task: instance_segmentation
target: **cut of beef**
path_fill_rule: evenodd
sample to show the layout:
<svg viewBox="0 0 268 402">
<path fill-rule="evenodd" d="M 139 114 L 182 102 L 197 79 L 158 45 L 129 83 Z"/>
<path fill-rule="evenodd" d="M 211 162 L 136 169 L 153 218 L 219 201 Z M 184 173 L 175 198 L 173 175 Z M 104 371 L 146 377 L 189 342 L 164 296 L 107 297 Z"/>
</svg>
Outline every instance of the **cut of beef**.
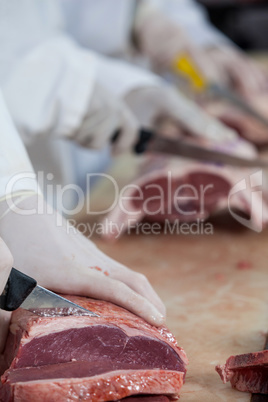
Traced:
<svg viewBox="0 0 268 402">
<path fill-rule="evenodd" d="M 254 175 L 254 170 L 209 164 L 196 162 L 189 159 L 183 159 L 179 158 L 173 159 L 162 156 L 149 158 L 142 166 L 135 180 L 121 193 L 116 205 L 104 219 L 102 236 L 108 240 L 114 240 L 130 228 L 139 227 L 139 222 L 143 220 L 151 223 L 156 222 L 164 224 L 168 222 L 191 222 L 204 221 L 212 215 L 228 209 L 233 216 L 249 216 L 253 227 L 262 227 L 268 223 L 268 206 L 264 192 L 256 194 L 256 208 L 251 208 L 252 201 L 251 187 L 245 186 L 242 190 L 240 184 L 246 177 L 250 177 L 253 187 L 258 185 L 258 174 Z M 243 148 L 243 140 L 239 146 L 241 156 L 250 157 Z M 246 225 L 250 220 L 244 219 Z M 237 187 L 238 191 L 231 191 Z"/>
<path fill-rule="evenodd" d="M 42 311 L 34 313 L 20 309 L 13 313 L 9 335 L 4 355 L 6 370 L 1 379 L 0 394 L 0 402 L 22 402 L 72 400 L 81 400 L 93 402 L 119 400 L 126 397 L 140 394 L 159 395 L 159 402 L 166 402 L 165 395 L 176 399 L 185 377 L 187 359 L 183 350 L 179 348 L 175 339 L 166 327 L 157 328 L 150 325 L 140 318 L 122 308 L 106 302 L 71 296 L 67 296 L 71 300 L 92 311 L 98 313 L 100 317 L 77 315 L 59 316 L 52 310 L 42 315 Z"/>
<path fill-rule="evenodd" d="M 219 374 L 224 383 L 230 381 L 232 386 L 238 390 L 253 393 L 268 394 L 268 349 L 263 351 L 235 356 L 232 356 L 227 360 L 225 365 L 220 365 L 216 366 L 216 370 Z"/>
</svg>

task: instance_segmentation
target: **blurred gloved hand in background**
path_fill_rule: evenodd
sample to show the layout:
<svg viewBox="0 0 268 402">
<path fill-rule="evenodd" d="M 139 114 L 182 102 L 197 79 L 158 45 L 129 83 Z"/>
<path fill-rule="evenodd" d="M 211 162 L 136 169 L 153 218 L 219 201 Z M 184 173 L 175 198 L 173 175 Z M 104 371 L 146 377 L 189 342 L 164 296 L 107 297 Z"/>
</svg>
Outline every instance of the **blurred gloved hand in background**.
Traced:
<svg viewBox="0 0 268 402">
<path fill-rule="evenodd" d="M 146 56 L 148 57 L 154 70 L 157 72 L 161 73 L 172 70 L 175 59 L 179 56 L 187 54 L 193 61 L 199 70 L 204 74 L 208 74 L 206 63 L 202 51 L 196 47 L 187 34 L 180 26 L 172 21 L 159 10 L 156 8 L 147 6 L 138 8 L 138 11 L 134 26 L 134 33 L 139 50 Z"/>
<path fill-rule="evenodd" d="M 238 48 L 234 46 L 221 45 L 207 48 L 203 50 L 204 59 L 207 60 L 207 65 L 210 65 L 208 72 L 212 71 L 212 75 L 207 77 L 217 83 L 236 89 L 242 95 L 249 100 L 258 94 L 263 93 L 268 89 L 268 80 L 267 71 L 250 58 Z"/>
<path fill-rule="evenodd" d="M 178 91 L 164 84 L 157 86 L 140 87 L 134 90 L 125 95 L 125 101 L 134 114 L 137 118 L 140 124 L 146 127 L 154 128 L 155 124 L 159 119 L 171 119 L 183 129 L 194 135 L 201 137 L 205 137 L 212 140 L 221 142 L 233 140 L 236 136 L 234 131 L 226 126 L 216 119 L 210 116 L 196 104 L 186 98 Z"/>
<path fill-rule="evenodd" d="M 266 73 L 256 62 L 252 60 L 230 41 L 226 39 L 217 44 L 211 44 L 206 46 L 196 45 L 185 29 L 156 7 L 148 6 L 146 3 L 140 8 L 137 14 L 134 29 L 139 49 L 149 58 L 154 69 L 158 72 L 172 71 L 174 66 L 174 62 L 179 56 L 187 55 L 203 76 L 209 81 L 234 88 L 247 98 L 249 98 L 257 93 L 267 89 L 268 78 Z"/>
</svg>

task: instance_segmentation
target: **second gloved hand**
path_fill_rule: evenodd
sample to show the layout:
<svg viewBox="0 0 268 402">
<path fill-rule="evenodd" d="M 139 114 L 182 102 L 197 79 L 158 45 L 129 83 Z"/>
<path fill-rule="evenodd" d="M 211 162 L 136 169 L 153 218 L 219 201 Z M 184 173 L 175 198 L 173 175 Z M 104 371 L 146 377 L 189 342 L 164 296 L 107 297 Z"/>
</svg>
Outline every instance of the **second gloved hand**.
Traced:
<svg viewBox="0 0 268 402">
<path fill-rule="evenodd" d="M 244 53 L 234 46 L 226 46 L 215 46 L 207 49 L 203 49 L 204 60 L 206 61 L 207 78 L 221 85 L 232 87 L 238 91 L 242 95 L 249 100 L 259 94 L 267 92 L 268 84 L 268 77 L 267 73 L 262 66 L 258 65 L 257 62 L 251 59 Z"/>
<path fill-rule="evenodd" d="M 100 85 L 96 83 L 89 105 L 88 110 L 79 128 L 73 137 L 80 145 L 96 149 L 100 149 L 112 142 L 112 139 L 115 133 L 117 133 L 116 140 L 113 144 L 113 150 L 118 153 L 131 147 L 134 143 L 137 136 L 138 128 L 138 122 L 132 113 L 128 108 L 126 104 L 106 90 Z"/>
<path fill-rule="evenodd" d="M 189 100 L 178 91 L 164 84 L 157 86 L 140 87 L 128 93 L 125 97 L 125 101 L 136 117 L 141 125 L 146 127 L 155 128 L 156 122 L 160 119 L 167 120 L 171 119 L 181 127 L 193 135 L 201 137 L 205 137 L 214 141 L 224 142 L 232 140 L 236 137 L 236 133 L 216 119 L 210 116 L 205 112 L 196 104 Z"/>
</svg>

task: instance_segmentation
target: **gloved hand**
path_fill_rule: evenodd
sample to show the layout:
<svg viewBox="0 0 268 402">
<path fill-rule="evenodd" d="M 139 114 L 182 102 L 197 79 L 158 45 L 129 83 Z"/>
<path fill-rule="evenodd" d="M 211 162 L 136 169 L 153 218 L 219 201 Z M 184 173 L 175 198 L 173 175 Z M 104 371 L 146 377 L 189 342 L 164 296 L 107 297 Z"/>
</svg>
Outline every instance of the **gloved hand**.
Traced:
<svg viewBox="0 0 268 402">
<path fill-rule="evenodd" d="M 210 80 L 226 86 L 233 87 L 244 96 L 249 99 L 257 94 L 264 93 L 268 88 L 268 76 L 264 69 L 244 54 L 237 48 L 230 46 L 225 46 L 224 45 L 217 47 L 217 46 L 206 49 L 203 50 L 204 58 L 208 67 L 206 70 L 206 75 Z"/>
<path fill-rule="evenodd" d="M 87 296 L 112 302 L 122 306 L 140 316 L 152 324 L 158 326 L 164 323 L 165 317 L 165 308 L 162 302 L 144 276 L 131 270 L 103 254 L 99 249 L 46 204 L 41 196 L 37 195 L 16 200 L 17 207 L 21 210 L 11 210 L 0 219 L 0 233 L 5 235 L 5 240 L 13 254 L 15 267 L 36 279 L 40 285 L 57 292 Z M 7 210 L 6 201 L 3 201 L 0 206 L 0 215 Z"/>
<path fill-rule="evenodd" d="M 219 142 L 229 141 L 236 138 L 236 133 L 216 119 L 210 116 L 205 112 L 196 104 L 189 100 L 176 90 L 163 84 L 158 86 L 144 87 L 129 92 L 125 97 L 125 101 L 135 115 L 142 126 L 153 128 L 156 124 L 156 121 L 161 118 L 166 119 L 171 119 L 192 134 L 201 137 L 205 137 L 214 141 Z"/>
<path fill-rule="evenodd" d="M 0 237 L 0 294 L 2 294 L 8 278 L 10 272 L 13 265 L 13 258 L 8 248 L 2 239 Z M 10 313 L 0 310 L 0 354 L 2 353 L 5 343 L 10 317 Z M 1 360 L 0 362 L 0 368 L 1 366 Z"/>
<path fill-rule="evenodd" d="M 113 144 L 113 150 L 116 152 L 120 152 L 129 148 L 135 141 L 138 131 L 138 123 L 134 116 L 124 103 L 98 84 L 95 84 L 88 110 L 78 130 L 72 137 L 81 145 L 91 148 L 99 149 L 110 143 L 113 136 L 117 131 L 119 134 L 116 140 Z"/>
<path fill-rule="evenodd" d="M 150 5 L 145 4 L 138 8 L 138 12 L 135 19 L 134 26 L 134 36 L 139 50 L 149 58 L 154 70 L 161 73 L 161 72 L 170 71 L 173 65 L 175 58 L 182 54 L 186 54 L 192 58 L 196 66 L 205 74 L 207 68 L 209 68 L 205 62 L 203 53 L 194 45 L 184 30 L 157 9 Z"/>
<path fill-rule="evenodd" d="M 172 70 L 174 61 L 178 56 L 186 54 L 193 62 L 202 75 L 210 81 L 227 86 L 233 87 L 243 95 L 248 98 L 252 95 L 262 92 L 267 89 L 268 82 L 267 75 L 259 65 L 234 46 L 223 44 L 209 48 L 204 48 L 198 47 L 192 42 L 187 33 L 169 18 L 150 5 L 139 8 L 134 26 L 134 30 L 137 40 L 138 47 L 151 61 L 154 68 L 159 72 L 168 71 Z"/>
</svg>

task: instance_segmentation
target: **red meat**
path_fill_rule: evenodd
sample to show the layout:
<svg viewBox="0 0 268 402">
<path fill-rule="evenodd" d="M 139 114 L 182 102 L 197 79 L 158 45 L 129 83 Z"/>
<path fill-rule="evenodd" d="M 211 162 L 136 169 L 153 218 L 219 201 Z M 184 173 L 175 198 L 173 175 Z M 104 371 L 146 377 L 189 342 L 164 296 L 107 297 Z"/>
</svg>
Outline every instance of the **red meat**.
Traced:
<svg viewBox="0 0 268 402">
<path fill-rule="evenodd" d="M 54 311 L 49 310 L 33 312 L 20 309 L 13 313 L 9 335 L 4 355 L 7 368 L 1 379 L 0 394 L 0 402 L 22 402 L 71 400 L 81 400 L 95 402 L 116 400 L 138 394 L 167 396 L 176 399 L 185 377 L 187 359 L 183 350 L 179 348 L 175 339 L 166 327 L 157 328 L 150 325 L 140 318 L 122 308 L 106 302 L 71 296 L 71 300 L 99 314 L 100 318 L 82 315 L 59 315 Z"/>
<path fill-rule="evenodd" d="M 231 382 L 232 387 L 240 391 L 255 393 L 268 394 L 268 350 L 258 352 L 240 355 L 232 356 L 227 360 L 225 365 L 220 365 L 216 366 L 216 370 L 219 374 L 224 383 Z"/>
</svg>

